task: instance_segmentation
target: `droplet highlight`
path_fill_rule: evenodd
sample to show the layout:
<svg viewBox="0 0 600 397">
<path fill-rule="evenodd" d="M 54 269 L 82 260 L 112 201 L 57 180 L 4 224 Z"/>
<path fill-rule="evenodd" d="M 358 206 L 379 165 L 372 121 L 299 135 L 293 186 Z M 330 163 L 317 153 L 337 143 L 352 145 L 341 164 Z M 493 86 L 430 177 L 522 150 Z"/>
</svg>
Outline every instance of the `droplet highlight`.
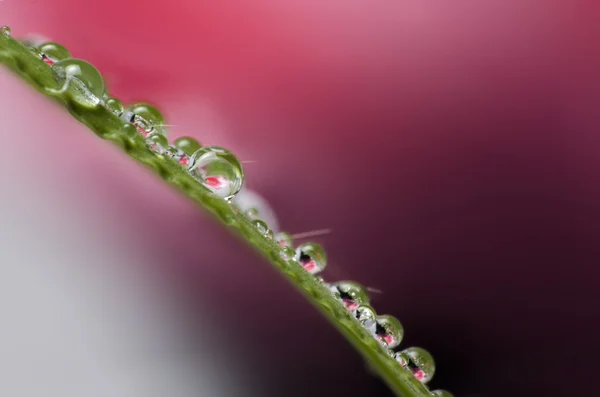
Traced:
<svg viewBox="0 0 600 397">
<path fill-rule="evenodd" d="M 238 158 L 228 150 L 220 147 L 212 146 L 208 146 L 200 149 L 193 154 L 190 159 L 189 173 L 202 183 L 206 187 L 218 196 L 226 200 L 230 200 L 236 196 L 242 188 L 244 179 L 244 175 L 242 166 Z"/>
<path fill-rule="evenodd" d="M 9 37 L 11 36 L 11 28 L 9 26 L 5 25 L 0 27 L 0 34 L 2 34 Z"/>
<path fill-rule="evenodd" d="M 63 60 L 71 58 L 71 54 L 65 47 L 60 44 L 53 42 L 47 42 L 40 45 L 37 49 L 40 54 L 42 58 L 48 65 L 52 66 L 57 62 Z"/>
<path fill-rule="evenodd" d="M 80 59 L 71 58 L 57 62 L 52 65 L 52 69 L 56 72 L 58 82 L 64 85 L 58 90 L 46 89 L 53 94 L 63 94 L 69 91 L 73 100 L 83 106 L 94 107 L 100 104 L 102 96 L 104 92 L 104 81 L 100 73 L 92 64 Z"/>
<path fill-rule="evenodd" d="M 308 242 L 310 243 L 304 243 L 297 247 L 296 252 L 296 256 L 295 258 L 305 270 L 311 274 L 316 274 L 324 270 L 327 264 L 327 257 L 324 248 L 320 244 Z"/>
<path fill-rule="evenodd" d="M 373 333 L 374 337 L 385 347 L 392 349 L 398 346 L 403 338 L 404 332 L 402 324 L 395 317 L 387 315 L 380 316 L 377 316 Z"/>
<path fill-rule="evenodd" d="M 343 304 L 345 308 L 351 312 L 353 312 L 361 305 L 369 303 L 369 297 L 366 289 L 359 284 L 351 281 L 342 281 L 332 284 L 331 290 L 334 297 Z"/>
<path fill-rule="evenodd" d="M 433 358 L 429 352 L 424 349 L 417 347 L 412 347 L 396 353 L 396 359 L 400 364 L 402 366 L 412 372 L 417 379 L 423 383 L 429 382 L 432 378 L 435 372 L 435 363 Z"/>
</svg>

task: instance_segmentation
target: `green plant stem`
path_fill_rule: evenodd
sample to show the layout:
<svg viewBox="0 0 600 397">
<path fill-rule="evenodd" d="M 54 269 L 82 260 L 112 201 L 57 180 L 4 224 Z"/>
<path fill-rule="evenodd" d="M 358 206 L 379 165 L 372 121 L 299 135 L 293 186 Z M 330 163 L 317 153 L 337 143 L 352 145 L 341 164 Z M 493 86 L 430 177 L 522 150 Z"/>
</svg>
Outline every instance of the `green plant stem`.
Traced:
<svg viewBox="0 0 600 397">
<path fill-rule="evenodd" d="M 294 261 L 282 260 L 280 246 L 258 232 L 247 217 L 226 201 L 213 195 L 177 164 L 170 159 L 155 154 L 147 148 L 144 138 L 128 125 L 102 106 L 87 108 L 72 100 L 68 91 L 60 96 L 50 96 L 45 88 L 58 88 L 53 70 L 19 42 L 7 36 L 0 34 L 0 61 L 42 93 L 46 94 L 62 105 L 78 120 L 89 127 L 95 134 L 120 146 L 128 155 L 149 167 L 163 179 L 177 188 L 198 205 L 212 213 L 225 224 L 258 250 L 278 270 L 337 328 L 363 357 L 396 395 L 404 397 L 421 397 L 430 396 L 429 390 L 408 371 L 400 367 L 385 348 L 380 345 L 350 314 L 331 294 L 329 290 Z"/>
</svg>

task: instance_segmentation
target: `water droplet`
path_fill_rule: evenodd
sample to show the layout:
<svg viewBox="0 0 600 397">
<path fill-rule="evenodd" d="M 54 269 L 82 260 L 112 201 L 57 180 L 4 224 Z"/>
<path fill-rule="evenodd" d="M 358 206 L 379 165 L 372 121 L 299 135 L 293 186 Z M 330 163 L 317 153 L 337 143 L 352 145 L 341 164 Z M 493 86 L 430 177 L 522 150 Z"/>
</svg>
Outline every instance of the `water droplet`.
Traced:
<svg viewBox="0 0 600 397">
<path fill-rule="evenodd" d="M 295 250 L 294 252 L 293 248 L 286 246 L 287 247 L 282 247 L 280 255 L 281 257 L 284 261 L 288 261 L 292 259 L 295 255 Z"/>
<path fill-rule="evenodd" d="M 423 383 L 429 382 L 432 378 L 435 372 L 435 363 L 433 358 L 429 352 L 421 348 L 415 347 L 411 347 L 396 354 L 396 360 L 405 368 L 411 371 L 416 378 Z"/>
<path fill-rule="evenodd" d="M 279 232 L 275 237 L 276 241 L 278 242 L 280 246 L 285 247 L 285 246 L 292 247 L 293 245 L 293 240 L 290 234 L 289 234 L 285 232 Z"/>
<path fill-rule="evenodd" d="M 275 232 L 279 231 L 279 226 L 276 214 L 267 201 L 262 196 L 246 187 L 245 186 L 232 201 L 232 202 L 239 210 L 247 215 L 251 219 L 258 219 L 262 220 L 268 224 L 271 230 Z"/>
<path fill-rule="evenodd" d="M 253 207 L 246 210 L 245 213 L 250 219 L 258 219 L 259 215 L 259 210 Z"/>
<path fill-rule="evenodd" d="M 136 128 L 141 135 L 145 137 L 149 136 L 151 134 L 156 133 L 167 136 L 164 126 L 164 119 L 158 109 L 151 105 L 143 103 L 139 103 L 131 106 L 124 115 Z"/>
<path fill-rule="evenodd" d="M 348 310 L 352 312 L 358 308 L 361 305 L 369 303 L 369 297 L 365 288 L 355 282 L 349 281 L 343 281 L 332 284 L 331 290 L 335 298 L 339 300 L 346 308 Z"/>
<path fill-rule="evenodd" d="M 305 270 L 311 274 L 319 273 L 325 269 L 327 262 L 327 257 L 325 251 L 322 246 L 316 243 L 304 243 L 296 248 L 296 259 Z"/>
<path fill-rule="evenodd" d="M 41 54 L 42 58 L 47 64 L 51 66 L 57 62 L 66 59 L 71 58 L 70 52 L 63 46 L 57 43 L 52 42 L 42 43 L 39 47 L 38 45 L 38 50 Z"/>
<path fill-rule="evenodd" d="M 226 149 L 214 146 L 208 146 L 200 149 L 193 154 L 190 159 L 190 165 L 188 171 L 206 187 L 218 196 L 230 201 L 241 190 L 244 179 L 243 168 L 238 158 L 232 153 Z"/>
<path fill-rule="evenodd" d="M 178 138 L 173 142 L 173 146 L 179 149 L 189 156 L 190 156 L 194 153 L 201 148 L 201 144 L 193 138 L 184 136 Z"/>
<path fill-rule="evenodd" d="M 268 225 L 264 222 L 260 220 L 255 220 L 252 222 L 255 228 L 264 236 L 270 239 L 274 239 L 274 235 L 273 231 L 269 229 Z"/>
<path fill-rule="evenodd" d="M 381 316 L 377 316 L 376 320 L 375 329 L 373 330 L 373 334 L 378 341 L 384 346 L 390 349 L 397 347 L 401 342 L 404 332 L 402 324 L 395 317 L 387 315 L 383 315 Z"/>
<path fill-rule="evenodd" d="M 376 312 L 371 306 L 367 305 L 361 305 L 353 312 L 354 316 L 359 322 L 364 327 L 372 331 L 376 324 Z"/>
<path fill-rule="evenodd" d="M 163 154 L 168 146 L 168 141 L 166 137 L 160 134 L 151 134 L 146 140 L 146 144 L 149 149 L 155 153 L 159 154 Z"/>
<path fill-rule="evenodd" d="M 98 105 L 105 89 L 103 79 L 99 71 L 91 64 L 85 61 L 78 59 L 70 58 L 54 63 L 52 69 L 56 72 L 59 83 L 64 84 L 60 90 L 46 89 L 53 94 L 63 94 L 69 90 L 73 100 L 84 106 L 94 107 Z"/>
<path fill-rule="evenodd" d="M 445 390 L 435 390 L 431 392 L 432 397 L 454 397 L 453 394 Z"/>
<path fill-rule="evenodd" d="M 189 165 L 190 161 L 190 157 L 185 153 L 181 150 L 173 146 L 169 146 L 165 151 L 165 154 L 175 161 L 176 162 L 187 169 Z"/>
<path fill-rule="evenodd" d="M 105 101 L 105 105 L 108 110 L 118 117 L 119 117 L 123 114 L 124 109 L 123 105 L 121 101 L 115 98 L 109 98 Z"/>
<path fill-rule="evenodd" d="M 0 33 L 6 36 L 10 37 L 11 35 L 11 30 L 9 26 L 5 25 L 0 27 Z"/>
</svg>

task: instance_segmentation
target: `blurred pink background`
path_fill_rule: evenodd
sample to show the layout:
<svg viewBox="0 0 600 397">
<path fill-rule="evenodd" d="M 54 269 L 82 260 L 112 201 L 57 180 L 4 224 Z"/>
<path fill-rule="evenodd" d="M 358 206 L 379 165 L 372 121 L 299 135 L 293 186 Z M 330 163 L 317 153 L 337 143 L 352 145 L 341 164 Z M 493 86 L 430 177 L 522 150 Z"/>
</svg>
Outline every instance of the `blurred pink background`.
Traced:
<svg viewBox="0 0 600 397">
<path fill-rule="evenodd" d="M 283 229 L 294 233 L 330 227 L 334 233 L 318 239 L 327 248 L 330 260 L 326 279 L 352 279 L 383 291 L 372 299 L 378 312 L 396 315 L 407 329 L 404 346 L 419 345 L 431 350 L 439 367 L 431 386 L 451 390 L 458 396 L 588 395 L 598 364 L 597 322 L 599 311 L 600 163 L 600 46 L 599 4 L 592 1 L 465 1 L 442 2 L 365 0 L 219 2 L 175 0 L 160 4 L 143 1 L 6 0 L 0 4 L 0 24 L 10 24 L 16 37 L 35 32 L 66 45 L 74 56 L 88 60 L 104 72 L 111 94 L 126 101 L 151 100 L 163 110 L 172 136 L 192 135 L 204 143 L 227 146 L 246 161 L 247 184 L 270 200 Z M 151 175 L 2 71 L 2 120 L 9 120 L 5 140 L 32 153 L 32 160 L 17 170 L 4 166 L 3 179 L 20 178 L 10 190 L 16 196 L 24 180 L 45 186 L 43 193 L 65 203 L 64 216 L 72 218 L 91 252 L 117 251 L 123 266 L 138 264 L 178 300 L 180 322 L 192 341 L 184 350 L 208 366 L 214 359 L 224 361 L 217 373 L 240 387 L 220 394 L 273 396 L 390 395 L 385 386 L 366 372 L 360 358 L 312 308 L 257 256 Z M 93 244 L 98 234 L 114 236 L 122 244 Z M 41 200 L 36 207 L 42 213 L 54 211 Z"/>
</svg>

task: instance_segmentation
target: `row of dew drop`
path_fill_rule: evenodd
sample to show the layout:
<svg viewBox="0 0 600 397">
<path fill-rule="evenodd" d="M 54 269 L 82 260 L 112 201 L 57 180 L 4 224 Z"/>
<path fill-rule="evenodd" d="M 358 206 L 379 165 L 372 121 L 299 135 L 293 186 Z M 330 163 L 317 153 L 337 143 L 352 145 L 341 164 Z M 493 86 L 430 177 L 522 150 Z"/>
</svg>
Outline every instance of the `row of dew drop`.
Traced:
<svg viewBox="0 0 600 397">
<path fill-rule="evenodd" d="M 236 197 L 242 188 L 244 179 L 242 164 L 236 156 L 226 149 L 215 146 L 203 146 L 193 138 L 181 137 L 168 144 L 167 131 L 162 114 L 152 105 L 141 103 L 135 104 L 126 109 L 120 100 L 107 96 L 102 75 L 93 65 L 80 59 L 72 58 L 70 52 L 62 45 L 52 42 L 36 42 L 23 40 L 23 44 L 54 70 L 60 89 L 48 91 L 52 94 L 61 94 L 68 91 L 74 100 L 86 107 L 104 106 L 116 116 L 132 126 L 145 138 L 147 147 L 156 154 L 172 159 L 214 194 L 243 209 L 243 195 Z M 357 283 L 350 281 L 343 281 L 329 284 L 316 275 L 324 270 L 327 264 L 327 256 L 322 246 L 313 242 L 304 243 L 293 249 L 293 236 L 284 232 L 275 233 L 262 218 L 260 209 L 255 206 L 243 210 L 256 229 L 265 237 L 279 243 L 282 260 L 293 260 L 322 284 L 329 289 L 334 298 L 382 345 L 404 370 L 410 371 L 414 377 L 423 383 L 429 382 L 435 373 L 435 363 L 430 353 L 420 347 L 411 347 L 398 352 L 393 350 L 401 344 L 404 333 L 403 326 L 394 316 L 378 315 L 373 307 L 369 305 L 370 299 L 366 289 Z M 452 397 L 452 393 L 442 390 L 431 391 L 432 396 L 443 397 Z M 10 37 L 10 28 L 2 26 L 0 33 Z"/>
</svg>

